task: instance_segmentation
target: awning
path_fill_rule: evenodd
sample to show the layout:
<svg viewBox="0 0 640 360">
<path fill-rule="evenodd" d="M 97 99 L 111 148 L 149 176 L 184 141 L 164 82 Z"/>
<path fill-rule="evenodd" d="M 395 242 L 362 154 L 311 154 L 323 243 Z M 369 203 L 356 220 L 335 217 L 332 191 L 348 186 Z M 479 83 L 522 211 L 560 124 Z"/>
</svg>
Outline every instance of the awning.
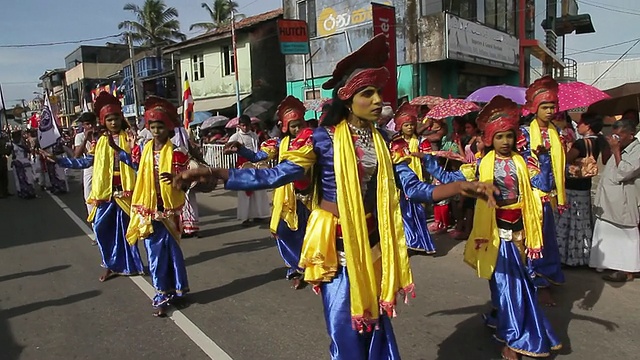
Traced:
<svg viewBox="0 0 640 360">
<path fill-rule="evenodd" d="M 201 99 L 194 99 L 194 111 L 212 111 L 219 110 L 228 108 L 235 104 L 236 104 L 236 95 L 220 97 L 213 98 Z M 241 94 L 240 99 L 241 101 L 251 94 Z M 181 109 L 178 111 L 181 112 Z"/>
<path fill-rule="evenodd" d="M 552 63 L 554 68 L 564 68 L 565 64 L 559 56 L 555 54 L 543 43 L 539 40 L 533 39 L 524 39 L 520 41 L 520 46 L 530 48 L 531 54 L 537 58 L 544 63 L 544 62 L 548 60 Z"/>
</svg>

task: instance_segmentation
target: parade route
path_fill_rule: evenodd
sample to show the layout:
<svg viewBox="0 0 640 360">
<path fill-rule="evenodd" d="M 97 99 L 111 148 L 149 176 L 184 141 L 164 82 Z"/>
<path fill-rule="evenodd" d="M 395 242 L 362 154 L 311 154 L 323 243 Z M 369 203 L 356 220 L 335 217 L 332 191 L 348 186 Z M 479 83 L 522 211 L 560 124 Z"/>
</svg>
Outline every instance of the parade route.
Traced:
<svg viewBox="0 0 640 360">
<path fill-rule="evenodd" d="M 190 281 L 192 305 L 165 319 L 153 318 L 149 297 L 153 292 L 148 277 L 115 278 L 104 283 L 97 282 L 101 272 L 98 249 L 90 244 L 90 227 L 83 220 L 86 214 L 79 182 L 80 172 L 69 171 L 71 193 L 55 198 L 41 191 L 39 199 L 28 201 L 13 197 L 0 201 L 2 232 L 0 239 L 0 355 L 1 360 L 140 358 L 145 359 L 205 359 L 264 360 L 326 359 L 329 345 L 320 298 L 308 288 L 294 292 L 284 278 L 284 267 L 267 229 L 268 224 L 245 228 L 235 219 L 235 193 L 222 190 L 198 195 L 202 237 L 181 241 Z M 489 293 L 486 281 L 480 280 L 462 261 L 463 244 L 442 235 L 436 239 L 437 257 L 412 257 L 417 297 L 408 305 L 398 304 L 398 316 L 393 323 L 403 360 L 462 359 L 486 360 L 499 358 L 498 346 L 490 339 L 490 331 L 483 326 L 480 314 L 489 309 Z M 632 282 L 615 287 L 602 281 L 599 274 L 587 269 L 565 270 L 568 284 L 554 290 L 558 307 L 545 309 L 564 346 L 558 359 L 632 359 L 640 350 L 635 338 L 640 329 L 639 317 L 636 311 L 640 292 L 640 283 Z"/>
</svg>

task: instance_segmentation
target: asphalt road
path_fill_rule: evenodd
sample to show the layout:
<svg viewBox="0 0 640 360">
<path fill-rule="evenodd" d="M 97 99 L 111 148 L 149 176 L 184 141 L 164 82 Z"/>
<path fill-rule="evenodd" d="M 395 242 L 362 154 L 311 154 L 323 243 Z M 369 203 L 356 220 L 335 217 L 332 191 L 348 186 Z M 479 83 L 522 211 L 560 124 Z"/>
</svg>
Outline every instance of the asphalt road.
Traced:
<svg viewBox="0 0 640 360">
<path fill-rule="evenodd" d="M 148 296 L 130 278 L 117 278 L 101 284 L 97 280 L 101 272 L 98 250 L 82 230 L 51 196 L 43 192 L 37 200 L 25 201 L 14 197 L 0 201 L 0 360 L 65 359 L 211 359 L 191 338 L 198 340 L 197 327 L 203 332 L 205 340 L 214 342 L 234 360 L 272 359 L 276 360 L 327 359 L 329 343 L 324 324 L 321 301 L 310 289 L 293 291 L 284 279 L 285 270 L 265 225 L 244 229 L 235 218 L 235 193 L 217 190 L 211 194 L 199 194 L 203 238 L 182 240 L 188 270 L 193 304 L 182 311 L 189 326 L 179 327 L 173 319 L 154 319 Z M 403 359 L 465 359 L 482 360 L 499 358 L 498 348 L 483 325 L 479 314 L 488 309 L 489 292 L 486 281 L 480 280 L 461 260 L 463 244 L 444 236 L 437 239 L 438 256 L 411 258 L 418 295 L 407 305 L 398 305 L 398 316 L 393 323 Z M 602 281 L 599 274 L 587 269 L 566 269 L 567 285 L 554 291 L 559 306 L 545 310 L 565 346 L 558 359 L 634 359 L 640 351 L 640 345 L 635 342 L 640 326 L 637 304 L 640 300 L 640 283 L 634 282 L 615 287 Z M 64 205 L 81 219 L 86 217 L 77 173 L 71 172 L 71 193 L 60 197 Z"/>
</svg>

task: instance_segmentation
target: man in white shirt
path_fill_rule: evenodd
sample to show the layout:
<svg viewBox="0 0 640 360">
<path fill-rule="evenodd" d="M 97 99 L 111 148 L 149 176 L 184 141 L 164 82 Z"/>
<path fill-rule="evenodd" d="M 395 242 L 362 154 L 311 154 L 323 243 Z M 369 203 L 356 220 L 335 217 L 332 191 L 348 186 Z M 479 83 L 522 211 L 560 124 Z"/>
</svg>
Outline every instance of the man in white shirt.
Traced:
<svg viewBox="0 0 640 360">
<path fill-rule="evenodd" d="M 74 157 L 77 158 L 83 157 L 91 153 L 92 153 L 94 147 L 97 140 L 97 136 L 94 136 L 95 127 L 97 122 L 96 115 L 92 112 L 85 112 L 78 118 L 77 122 L 81 124 L 83 131 L 75 135 L 74 142 Z M 91 194 L 91 188 L 93 168 L 91 167 L 83 170 L 83 190 L 85 202 Z M 89 204 L 86 204 L 89 215 L 93 209 L 93 205 Z"/>
</svg>

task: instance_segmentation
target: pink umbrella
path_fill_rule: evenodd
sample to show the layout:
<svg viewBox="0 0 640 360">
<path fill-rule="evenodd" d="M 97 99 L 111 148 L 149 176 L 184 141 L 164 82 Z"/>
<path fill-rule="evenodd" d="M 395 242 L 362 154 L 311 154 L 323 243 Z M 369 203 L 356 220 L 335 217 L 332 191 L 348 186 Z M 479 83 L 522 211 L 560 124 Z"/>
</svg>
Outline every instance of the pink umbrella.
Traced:
<svg viewBox="0 0 640 360">
<path fill-rule="evenodd" d="M 444 101 L 445 101 L 445 99 L 440 97 L 434 96 L 426 95 L 424 96 L 420 96 L 413 99 L 410 102 L 411 105 L 416 105 L 421 106 L 425 105 L 429 107 L 430 108 L 432 108 L 438 105 Z"/>
<path fill-rule="evenodd" d="M 573 82 L 569 83 L 559 83 L 559 112 L 578 108 L 587 107 L 599 101 L 610 98 L 609 95 L 593 86 L 580 82 Z"/>
<path fill-rule="evenodd" d="M 472 102 L 461 99 L 446 99 L 439 104 L 434 107 L 427 113 L 426 117 L 434 119 L 443 119 L 449 117 L 459 116 L 463 116 L 468 113 L 481 110 L 479 106 Z"/>
</svg>

